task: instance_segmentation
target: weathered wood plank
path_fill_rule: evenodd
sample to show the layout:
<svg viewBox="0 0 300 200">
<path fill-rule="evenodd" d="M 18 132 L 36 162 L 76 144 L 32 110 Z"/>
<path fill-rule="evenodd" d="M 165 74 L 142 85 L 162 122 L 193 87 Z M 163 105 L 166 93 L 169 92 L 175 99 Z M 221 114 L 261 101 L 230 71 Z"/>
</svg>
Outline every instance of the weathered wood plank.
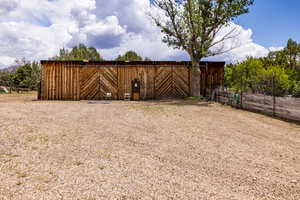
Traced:
<svg viewBox="0 0 300 200">
<path fill-rule="evenodd" d="M 118 97 L 118 73 L 117 68 L 113 67 L 108 67 L 102 68 L 104 67 L 100 68 L 99 67 L 100 79 L 100 99 L 105 99 L 107 93 L 111 93 L 113 99 L 117 99 Z"/>
<path fill-rule="evenodd" d="M 141 84 L 141 99 L 168 98 L 182 98 L 191 95 L 191 71 L 186 65 L 165 65 L 161 66 L 157 65 L 141 65 L 122 65 L 118 66 L 90 64 L 69 61 L 71 62 L 44 62 L 42 72 L 42 80 L 41 97 L 45 100 L 92 100 L 105 99 L 107 93 L 112 93 L 112 99 L 124 99 L 124 93 L 131 93 L 131 83 L 134 79 L 138 79 Z M 224 68 L 220 66 L 211 66 L 206 68 L 201 68 L 201 94 L 205 94 L 206 89 L 222 86 L 224 82 Z"/>
</svg>

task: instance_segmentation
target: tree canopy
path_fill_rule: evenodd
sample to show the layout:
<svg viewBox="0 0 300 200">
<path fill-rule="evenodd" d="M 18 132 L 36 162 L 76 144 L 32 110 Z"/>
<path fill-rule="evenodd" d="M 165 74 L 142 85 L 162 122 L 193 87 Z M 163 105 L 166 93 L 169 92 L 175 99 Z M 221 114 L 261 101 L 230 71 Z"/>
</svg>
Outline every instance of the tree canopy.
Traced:
<svg viewBox="0 0 300 200">
<path fill-rule="evenodd" d="M 205 57 L 222 53 L 225 49 L 219 49 L 213 50 L 212 48 L 225 40 L 234 37 L 229 33 L 217 39 L 217 35 L 223 27 L 228 26 L 230 21 L 231 21 L 239 16 L 248 12 L 249 6 L 253 4 L 253 0 L 154 0 L 154 4 L 164 12 L 166 19 L 167 20 L 152 16 L 156 24 L 161 29 L 164 34 L 163 42 L 167 43 L 169 46 L 185 50 L 189 54 L 192 59 L 196 59 L 198 61 Z"/>
<path fill-rule="evenodd" d="M 70 50 L 63 48 L 64 49 L 60 49 L 59 54 L 53 58 L 51 59 L 56 60 L 87 60 L 98 61 L 102 61 L 103 59 L 96 49 L 93 47 L 88 47 L 83 44 L 79 44 L 78 46 L 73 47 L 71 51 L 68 51 Z"/>
<path fill-rule="evenodd" d="M 162 41 L 166 43 L 167 45 L 176 49 L 182 49 L 188 53 L 192 62 L 192 67 L 194 72 L 192 78 L 192 90 L 193 96 L 200 96 L 200 75 L 199 62 L 202 58 L 223 53 L 232 49 L 224 49 L 223 42 L 228 39 L 236 37 L 234 28 L 224 35 L 219 34 L 223 27 L 230 26 L 230 22 L 239 16 L 248 12 L 249 10 L 249 6 L 253 4 L 254 0 L 154 0 L 153 4 L 163 12 L 165 16 L 164 17 L 152 16 L 155 23 L 161 30 L 164 35 Z"/>
<path fill-rule="evenodd" d="M 275 93 L 276 96 L 280 96 L 289 94 L 299 98 L 300 96 L 300 46 L 297 42 L 290 39 L 287 43 L 286 47 L 279 51 L 270 52 L 266 57 L 260 58 L 255 58 L 249 57 L 244 61 L 240 63 L 235 64 L 227 65 L 225 69 L 225 86 L 232 89 L 237 91 L 239 90 L 256 92 L 268 94 Z"/>
<path fill-rule="evenodd" d="M 133 51 L 128 51 L 123 55 L 119 55 L 116 59 L 116 61 L 141 61 L 144 59 L 135 52 Z"/>
<path fill-rule="evenodd" d="M 35 62 L 25 62 L 20 66 L 14 70 L 10 71 L 0 71 L 0 85 L 8 87 L 14 89 L 24 88 L 32 90 L 37 90 L 40 82 L 40 73 L 41 71 L 39 63 Z"/>
</svg>

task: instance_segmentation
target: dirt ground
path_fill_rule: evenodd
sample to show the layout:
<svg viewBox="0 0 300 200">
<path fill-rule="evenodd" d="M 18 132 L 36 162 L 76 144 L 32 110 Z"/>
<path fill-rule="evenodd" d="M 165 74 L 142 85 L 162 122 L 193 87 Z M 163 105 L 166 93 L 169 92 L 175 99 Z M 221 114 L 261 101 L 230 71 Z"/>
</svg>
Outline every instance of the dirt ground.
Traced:
<svg viewBox="0 0 300 200">
<path fill-rule="evenodd" d="M 34 94 L 25 95 L 0 95 L 0 200 L 15 199 L 19 200 L 62 199 L 90 200 L 99 199 L 162 199 L 257 200 L 271 199 L 300 200 L 300 126 L 246 111 L 236 110 L 225 106 L 203 102 L 177 100 L 160 102 L 156 101 L 138 102 L 90 102 L 86 101 L 76 102 L 46 102 L 33 101 Z"/>
</svg>

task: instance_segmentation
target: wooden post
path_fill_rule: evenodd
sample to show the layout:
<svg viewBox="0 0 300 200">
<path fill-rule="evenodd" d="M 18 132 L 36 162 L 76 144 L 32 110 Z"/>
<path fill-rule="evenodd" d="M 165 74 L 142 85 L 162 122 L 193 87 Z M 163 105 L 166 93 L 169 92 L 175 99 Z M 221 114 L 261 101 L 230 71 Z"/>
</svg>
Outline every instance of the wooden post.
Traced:
<svg viewBox="0 0 300 200">
<path fill-rule="evenodd" d="M 242 71 L 241 81 L 241 85 L 240 98 L 240 107 L 243 108 L 243 73 Z"/>
<path fill-rule="evenodd" d="M 275 91 L 276 93 L 275 86 L 275 76 L 273 72 L 272 81 L 272 86 L 273 100 L 273 116 L 277 115 L 276 114 L 276 97 L 275 94 L 276 96 Z"/>
</svg>

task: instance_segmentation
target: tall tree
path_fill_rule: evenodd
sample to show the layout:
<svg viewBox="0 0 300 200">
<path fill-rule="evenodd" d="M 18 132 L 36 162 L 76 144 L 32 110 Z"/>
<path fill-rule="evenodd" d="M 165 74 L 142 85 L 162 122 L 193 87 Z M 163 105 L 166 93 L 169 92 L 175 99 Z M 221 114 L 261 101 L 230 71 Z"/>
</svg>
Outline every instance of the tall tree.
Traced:
<svg viewBox="0 0 300 200">
<path fill-rule="evenodd" d="M 101 56 L 94 47 L 88 47 L 83 44 L 79 44 L 79 46 L 77 46 L 73 47 L 71 51 L 69 53 L 69 50 L 64 48 L 62 49 L 60 49 L 59 55 L 54 57 L 53 60 L 85 60 L 100 61 L 104 59 Z"/>
<path fill-rule="evenodd" d="M 5 86 L 10 88 L 10 90 L 11 92 L 11 88 L 13 88 L 14 87 L 13 76 L 14 75 L 13 72 L 7 71 L 0 71 L 0 86 Z"/>
<path fill-rule="evenodd" d="M 33 62 L 29 62 L 24 59 L 21 60 L 23 61 L 19 61 L 17 62 L 21 65 L 10 67 L 2 71 L 0 71 L 0 86 L 4 86 L 8 87 L 12 89 L 24 88 L 32 90 L 37 90 L 39 86 L 41 75 L 41 67 L 39 63 L 34 61 Z"/>
<path fill-rule="evenodd" d="M 144 59 L 135 52 L 133 51 L 128 51 L 123 55 L 119 55 L 116 60 L 117 61 L 141 61 Z"/>
<path fill-rule="evenodd" d="M 41 70 L 40 69 L 40 65 L 36 62 L 28 62 L 21 66 L 13 73 L 13 83 L 14 87 L 21 88 L 27 88 L 33 90 L 37 90 L 40 80 L 40 74 Z"/>
<path fill-rule="evenodd" d="M 285 48 L 281 50 L 272 52 L 270 52 L 268 56 L 264 58 L 263 59 L 266 66 L 273 65 L 278 65 L 287 69 L 286 72 L 290 74 L 292 78 L 298 81 L 300 81 L 300 44 L 295 41 L 291 39 L 289 39 Z"/>
<path fill-rule="evenodd" d="M 284 51 L 286 54 L 288 62 L 289 67 L 294 70 L 295 70 L 297 62 L 298 57 L 299 59 L 300 53 L 300 44 L 297 44 L 297 42 L 291 39 L 289 39 L 287 43 L 287 47 L 284 50 Z"/>
<path fill-rule="evenodd" d="M 162 31 L 164 33 L 163 42 L 167 43 L 168 45 L 178 49 L 182 49 L 188 53 L 192 62 L 193 73 L 192 80 L 192 96 L 200 96 L 200 75 L 199 62 L 202 58 L 223 53 L 229 49 L 218 48 L 213 51 L 212 47 L 216 47 L 226 40 L 232 38 L 235 30 L 233 29 L 223 36 L 218 35 L 223 27 L 228 26 L 231 21 L 239 16 L 248 12 L 249 6 L 253 4 L 254 0 L 153 0 L 153 4 L 165 13 L 165 18 L 161 18 L 156 16 L 152 16 L 156 24 Z"/>
</svg>

